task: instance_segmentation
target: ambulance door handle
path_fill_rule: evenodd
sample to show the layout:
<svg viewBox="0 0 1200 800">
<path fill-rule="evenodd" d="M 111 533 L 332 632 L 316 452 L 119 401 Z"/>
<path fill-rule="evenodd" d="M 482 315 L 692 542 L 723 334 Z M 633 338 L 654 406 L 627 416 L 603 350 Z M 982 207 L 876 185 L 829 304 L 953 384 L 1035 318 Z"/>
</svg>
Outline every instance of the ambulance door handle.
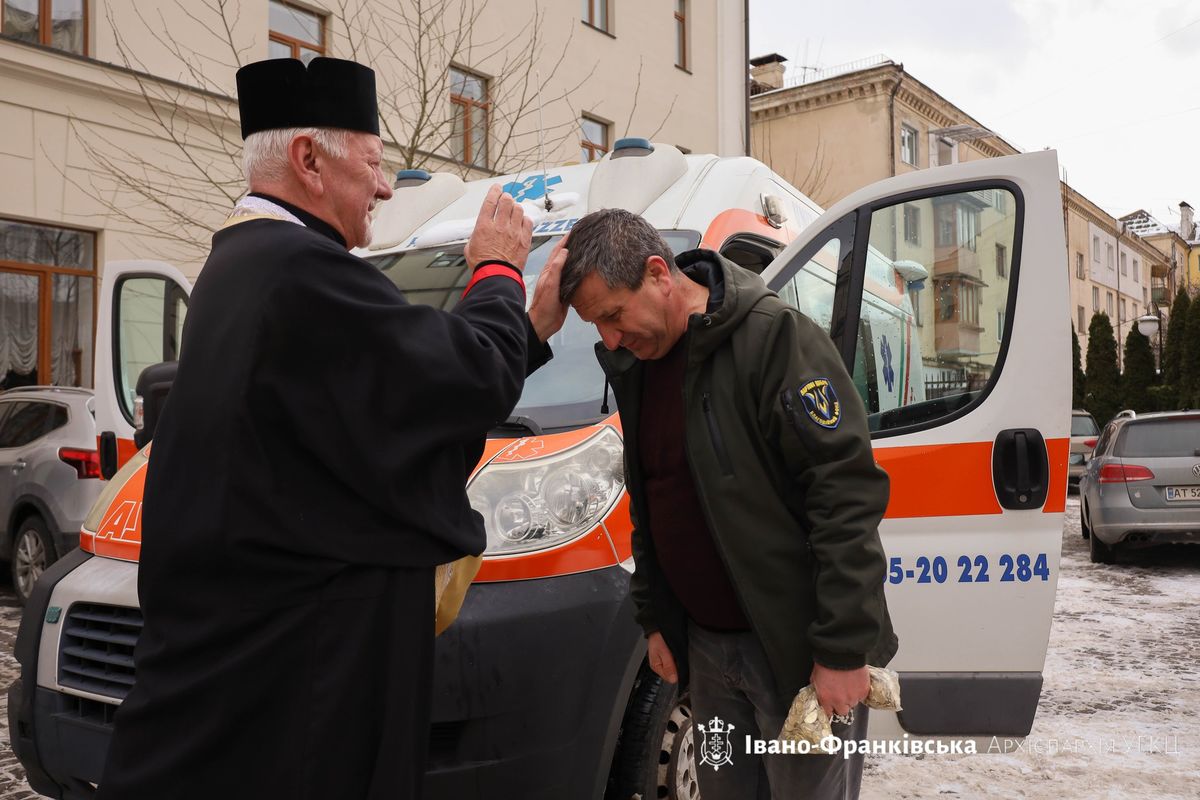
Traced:
<svg viewBox="0 0 1200 800">
<path fill-rule="evenodd" d="M 1048 495 L 1049 471 L 1048 455 L 1044 439 L 1037 429 L 1007 429 L 999 433 L 994 443 L 992 464 L 993 480 L 998 501 L 1003 508 L 1015 510 L 1039 509 L 1044 505 Z"/>
</svg>

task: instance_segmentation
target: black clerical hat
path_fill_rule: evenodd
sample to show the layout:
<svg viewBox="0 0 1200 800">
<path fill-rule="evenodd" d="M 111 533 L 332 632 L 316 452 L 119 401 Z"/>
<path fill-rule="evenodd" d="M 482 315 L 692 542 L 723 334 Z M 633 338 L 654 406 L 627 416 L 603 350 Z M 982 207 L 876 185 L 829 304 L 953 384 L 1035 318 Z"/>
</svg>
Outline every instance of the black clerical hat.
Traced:
<svg viewBox="0 0 1200 800">
<path fill-rule="evenodd" d="M 274 129 L 298 127 L 337 128 L 379 134 L 375 72 L 368 67 L 349 60 L 315 57 L 306 65 L 298 59 L 270 59 L 249 64 L 237 70 L 236 79 L 243 139 L 256 132 Z"/>
</svg>

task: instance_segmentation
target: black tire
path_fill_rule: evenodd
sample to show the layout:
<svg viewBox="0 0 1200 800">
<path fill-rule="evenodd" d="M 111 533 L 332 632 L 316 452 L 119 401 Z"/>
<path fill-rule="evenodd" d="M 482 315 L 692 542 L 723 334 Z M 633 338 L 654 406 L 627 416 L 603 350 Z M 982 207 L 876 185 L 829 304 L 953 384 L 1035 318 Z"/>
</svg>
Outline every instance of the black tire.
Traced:
<svg viewBox="0 0 1200 800">
<path fill-rule="evenodd" d="M 56 552 L 53 540 L 43 519 L 35 514 L 26 517 L 18 523 L 12 542 L 10 566 L 13 590 L 19 603 L 23 606 L 32 594 L 33 588 L 38 578 L 56 559 Z"/>
<path fill-rule="evenodd" d="M 628 800 L 636 795 L 646 800 L 699 800 L 700 796 L 696 781 L 693 730 L 690 707 L 686 693 L 678 700 L 676 687 L 662 680 L 644 663 L 635 682 L 630 702 L 624 717 L 604 800 Z"/>
<path fill-rule="evenodd" d="M 1081 535 L 1084 540 L 1088 540 L 1090 538 L 1091 532 L 1086 520 L 1086 508 L 1081 502 L 1080 517 L 1080 523 Z"/>
<path fill-rule="evenodd" d="M 1115 546 L 1109 545 L 1100 540 L 1094 533 L 1088 537 L 1089 545 L 1089 553 L 1091 562 L 1101 564 L 1111 564 L 1115 563 L 1116 550 Z"/>
</svg>

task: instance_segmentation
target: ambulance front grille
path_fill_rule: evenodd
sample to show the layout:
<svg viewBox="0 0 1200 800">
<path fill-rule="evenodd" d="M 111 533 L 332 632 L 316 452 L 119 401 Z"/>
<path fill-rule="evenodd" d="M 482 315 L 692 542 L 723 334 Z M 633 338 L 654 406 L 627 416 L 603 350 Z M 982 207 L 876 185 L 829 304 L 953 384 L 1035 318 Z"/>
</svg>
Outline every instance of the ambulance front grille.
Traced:
<svg viewBox="0 0 1200 800">
<path fill-rule="evenodd" d="M 75 603 L 68 610 L 60 647 L 58 677 L 59 685 L 121 700 L 126 697 L 133 685 L 135 676 L 133 653 L 143 625 L 141 609 L 116 606 L 85 603 Z"/>
</svg>

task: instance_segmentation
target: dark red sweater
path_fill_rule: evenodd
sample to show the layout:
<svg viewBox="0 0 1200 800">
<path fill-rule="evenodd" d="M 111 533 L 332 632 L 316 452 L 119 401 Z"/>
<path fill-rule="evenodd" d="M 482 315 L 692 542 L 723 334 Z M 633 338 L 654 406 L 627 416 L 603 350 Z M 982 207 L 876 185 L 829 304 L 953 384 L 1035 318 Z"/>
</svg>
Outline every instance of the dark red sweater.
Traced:
<svg viewBox="0 0 1200 800">
<path fill-rule="evenodd" d="M 639 452 L 650 519 L 646 521 L 657 555 L 657 559 L 669 585 L 693 621 L 705 627 L 720 630 L 745 630 L 749 628 L 724 564 L 706 522 L 686 456 L 683 391 L 687 340 L 686 336 L 662 359 L 645 362 L 639 438 Z"/>
</svg>

